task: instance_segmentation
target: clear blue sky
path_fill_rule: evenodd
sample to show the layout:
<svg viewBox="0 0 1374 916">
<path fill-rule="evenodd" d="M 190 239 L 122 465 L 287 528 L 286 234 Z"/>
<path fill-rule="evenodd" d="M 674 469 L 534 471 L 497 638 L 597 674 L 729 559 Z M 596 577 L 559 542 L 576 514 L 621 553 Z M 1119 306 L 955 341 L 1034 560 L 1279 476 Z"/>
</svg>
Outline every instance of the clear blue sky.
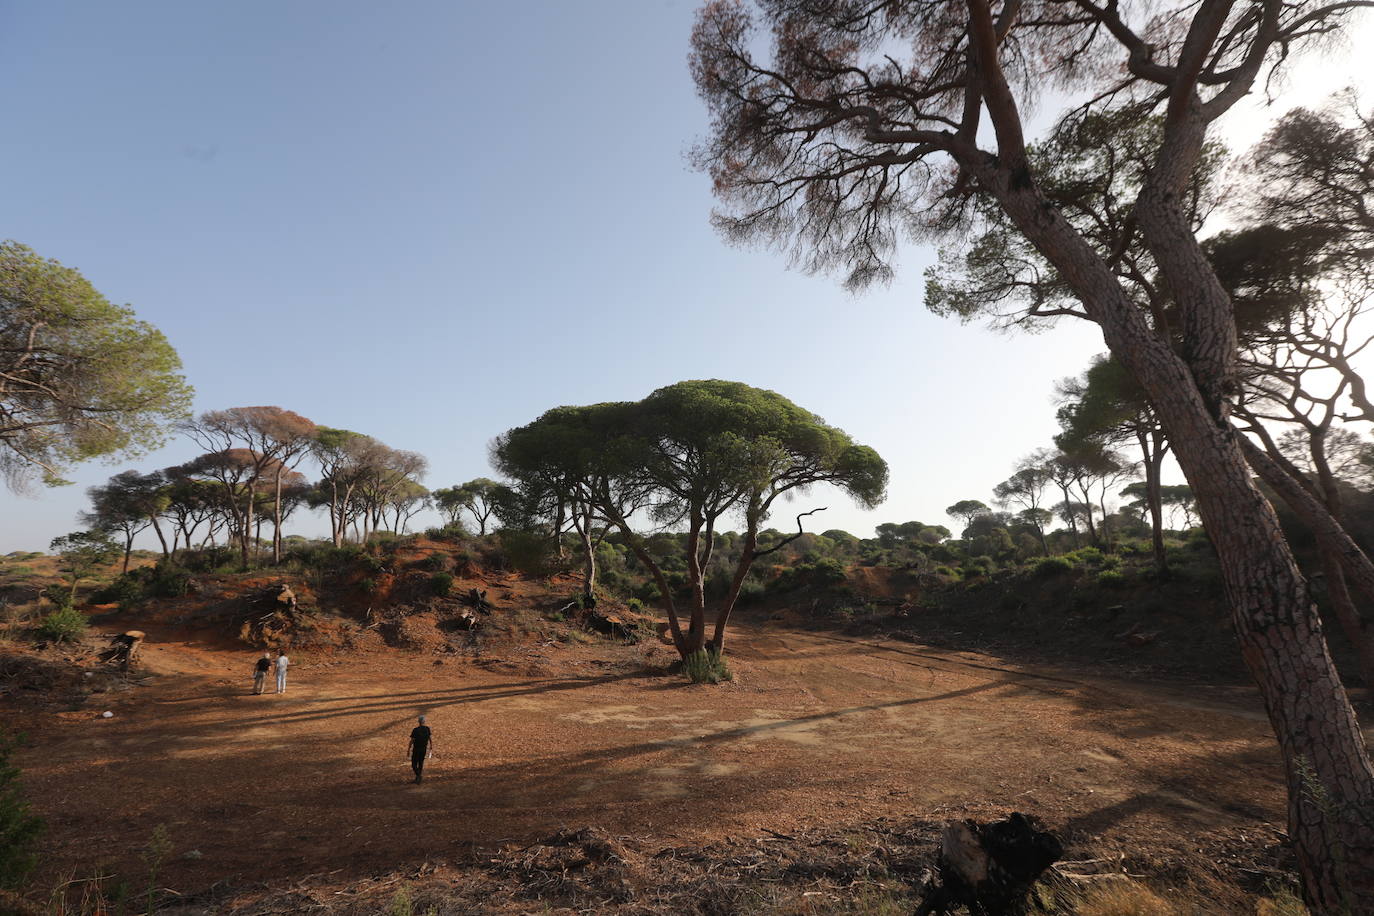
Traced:
<svg viewBox="0 0 1374 916">
<path fill-rule="evenodd" d="M 943 507 L 961 498 L 984 498 L 1020 455 L 1049 442 L 1054 379 L 1080 371 L 1103 344 L 1086 324 L 1034 337 L 1006 336 L 937 319 L 921 307 L 921 274 L 934 252 L 911 249 L 893 286 L 852 298 L 832 278 L 802 276 L 775 253 L 730 248 L 709 228 L 710 182 L 687 167 L 683 154 L 705 125 L 686 67 L 687 42 L 696 4 L 687 0 L 520 4 L 305 2 L 0 2 L 0 84 L 6 85 L 6 128 L 0 139 L 0 233 L 81 270 L 99 289 L 163 330 L 183 357 L 199 410 L 272 403 L 428 456 L 431 488 L 489 474 L 487 442 L 554 405 L 640 397 L 658 386 L 689 378 L 729 378 L 777 390 L 879 450 L 893 468 L 890 498 L 876 513 L 862 513 L 827 494 L 808 501 L 832 506 L 817 524 L 867 534 L 880 520 L 944 522 Z M 45 548 L 52 536 L 74 529 L 86 487 L 128 467 L 158 468 L 192 457 L 190 444 L 176 442 L 151 457 L 78 469 L 75 486 L 0 496 L 0 551 Z M 290 530 L 315 535 L 327 525 L 301 517 Z"/>
</svg>

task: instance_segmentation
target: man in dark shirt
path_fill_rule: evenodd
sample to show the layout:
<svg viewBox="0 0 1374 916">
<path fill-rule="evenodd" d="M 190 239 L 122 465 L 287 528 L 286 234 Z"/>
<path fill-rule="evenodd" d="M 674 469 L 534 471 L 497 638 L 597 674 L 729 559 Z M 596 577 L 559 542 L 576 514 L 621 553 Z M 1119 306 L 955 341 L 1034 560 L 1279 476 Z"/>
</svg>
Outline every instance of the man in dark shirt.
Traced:
<svg viewBox="0 0 1374 916">
<path fill-rule="evenodd" d="M 265 688 L 265 679 L 272 665 L 269 653 L 264 652 L 262 656 L 256 663 L 254 670 L 254 686 L 253 693 L 259 695 L 263 693 Z"/>
<path fill-rule="evenodd" d="M 412 730 L 409 741 L 408 750 L 412 768 L 415 774 L 414 783 L 420 783 L 425 759 L 432 754 L 433 743 L 431 730 L 426 724 L 426 716 L 419 715 L 417 727 Z"/>
</svg>

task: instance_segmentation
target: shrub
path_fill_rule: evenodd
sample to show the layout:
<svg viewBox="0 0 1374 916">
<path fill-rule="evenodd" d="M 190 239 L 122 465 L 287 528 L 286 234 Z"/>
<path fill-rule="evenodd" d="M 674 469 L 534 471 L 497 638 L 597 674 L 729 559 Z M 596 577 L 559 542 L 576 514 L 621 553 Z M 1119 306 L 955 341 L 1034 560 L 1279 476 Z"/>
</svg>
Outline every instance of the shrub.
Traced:
<svg viewBox="0 0 1374 916">
<path fill-rule="evenodd" d="M 710 649 L 703 649 L 684 657 L 682 664 L 682 671 L 692 683 L 706 683 L 715 684 L 732 680 L 733 676 L 724 659 L 719 653 Z"/>
<path fill-rule="evenodd" d="M 1096 565 L 1101 563 L 1104 556 L 1101 550 L 1095 547 L 1085 547 L 1076 551 L 1069 556 L 1077 562 L 1088 565 Z"/>
<path fill-rule="evenodd" d="M 88 624 L 87 617 L 68 605 L 58 609 L 44 618 L 39 625 L 37 631 L 40 638 L 50 642 L 73 642 L 81 636 Z"/>
<path fill-rule="evenodd" d="M 380 556 L 369 553 L 361 553 L 358 557 L 358 564 L 366 571 L 374 573 L 382 571 L 385 567 L 385 562 Z"/>
<path fill-rule="evenodd" d="M 446 554 L 439 552 L 431 553 L 423 562 L 428 569 L 435 571 L 448 571 L 450 566 L 450 558 Z"/>
<path fill-rule="evenodd" d="M 430 582 L 431 588 L 434 594 L 439 597 L 447 597 L 451 590 L 455 578 L 449 572 L 436 572 L 430 578 Z"/>
<path fill-rule="evenodd" d="M 769 590 L 780 592 L 786 591 L 804 586 L 815 587 L 833 586 L 846 580 L 845 566 L 834 559 L 825 558 L 812 563 L 800 563 L 785 569 L 769 583 Z"/>
<path fill-rule="evenodd" d="M 74 603 L 74 599 L 68 586 L 57 584 L 50 584 L 43 589 L 42 596 L 52 603 L 59 609 L 70 609 Z"/>
<path fill-rule="evenodd" d="M 37 841 L 43 829 L 43 821 L 30 813 L 19 783 L 19 770 L 10 761 L 10 756 L 17 743 L 16 739 L 0 734 L 0 889 L 17 890 L 22 887 L 26 879 L 38 862 Z"/>
<path fill-rule="evenodd" d="M 626 602 L 626 608 L 631 611 L 636 612 L 640 612 L 644 609 L 644 604 L 639 598 L 631 597 Z"/>
<path fill-rule="evenodd" d="M 91 602 L 98 604 L 117 604 L 122 608 L 128 608 L 134 605 L 144 597 L 144 586 L 136 574 L 124 573 L 110 583 L 92 593 Z"/>
<path fill-rule="evenodd" d="M 1046 557 L 1037 562 L 1033 568 L 1033 574 L 1040 578 L 1048 578 L 1072 571 L 1073 565 L 1070 561 L 1062 557 Z"/>
<path fill-rule="evenodd" d="M 763 583 L 753 579 L 749 579 L 742 583 L 737 599 L 738 604 L 747 604 L 761 599 L 766 593 L 766 588 Z"/>
<path fill-rule="evenodd" d="M 1113 555 L 1108 555 L 1103 557 L 1100 565 L 1102 570 L 1115 570 L 1119 568 L 1121 563 L 1120 557 Z"/>
<path fill-rule="evenodd" d="M 952 577 L 955 575 L 954 570 L 947 566 L 942 565 L 936 567 L 934 571 L 936 575 L 947 577 Z"/>
<path fill-rule="evenodd" d="M 185 596 L 190 589 L 191 573 L 187 570 L 170 562 L 160 561 L 153 569 L 147 580 L 145 588 L 146 594 L 153 597 L 176 598 Z"/>
<path fill-rule="evenodd" d="M 544 532 L 534 531 L 525 531 L 506 528 L 497 533 L 504 559 L 512 569 L 530 576 L 545 576 L 549 574 L 553 557 L 549 538 Z"/>
<path fill-rule="evenodd" d="M 1100 586 L 1106 588 L 1116 588 L 1123 587 L 1127 581 L 1125 576 L 1120 572 L 1113 570 L 1103 570 L 1096 576 L 1096 583 Z"/>
<path fill-rule="evenodd" d="M 378 584 L 374 578 L 368 577 L 361 580 L 359 584 L 359 589 L 365 593 L 372 593 L 377 590 Z"/>
<path fill-rule="evenodd" d="M 968 579 L 978 578 L 985 575 L 987 571 L 983 567 L 976 565 L 969 565 L 961 568 L 960 572 L 963 578 Z"/>
</svg>

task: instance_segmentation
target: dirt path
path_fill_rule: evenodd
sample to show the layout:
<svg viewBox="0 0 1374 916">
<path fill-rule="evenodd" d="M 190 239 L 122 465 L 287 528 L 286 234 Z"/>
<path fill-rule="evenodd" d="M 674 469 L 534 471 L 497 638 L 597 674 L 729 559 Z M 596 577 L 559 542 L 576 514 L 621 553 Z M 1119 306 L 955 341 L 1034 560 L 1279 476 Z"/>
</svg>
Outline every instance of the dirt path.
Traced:
<svg viewBox="0 0 1374 916">
<path fill-rule="evenodd" d="M 1282 789 L 1273 740 L 1257 707 L 1245 701 L 1015 668 L 988 657 L 893 642 L 858 640 L 756 624 L 735 630 L 731 649 L 738 680 L 722 687 L 692 687 L 668 676 L 645 676 L 639 647 L 549 647 L 490 668 L 421 654 L 367 654 L 319 664 L 298 657 L 286 695 L 250 696 L 247 673 L 254 655 L 152 641 L 147 662 L 159 676 L 113 702 L 114 719 L 65 712 L 32 734 L 37 744 L 20 758 L 30 795 L 50 826 L 49 872 L 106 863 L 137 874 L 137 850 L 162 823 L 178 851 L 165 879 L 174 888 L 322 873 L 367 874 L 540 835 L 562 825 L 588 825 L 668 843 L 925 812 L 972 803 L 1028 810 L 1077 835 L 1122 832 L 1143 842 L 1229 824 L 1282 823 Z M 437 752 L 423 784 L 413 786 L 404 753 L 409 730 L 420 711 L 430 716 Z"/>
</svg>

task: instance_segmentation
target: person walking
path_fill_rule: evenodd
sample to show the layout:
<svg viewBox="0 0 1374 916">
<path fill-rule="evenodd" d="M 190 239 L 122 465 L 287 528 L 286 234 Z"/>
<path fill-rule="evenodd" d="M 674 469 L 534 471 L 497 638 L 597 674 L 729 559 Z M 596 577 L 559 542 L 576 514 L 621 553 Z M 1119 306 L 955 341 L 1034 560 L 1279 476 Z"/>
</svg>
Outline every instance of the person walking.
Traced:
<svg viewBox="0 0 1374 916">
<path fill-rule="evenodd" d="M 426 718 L 423 714 L 418 719 L 418 726 L 411 731 L 408 747 L 408 752 L 412 768 L 415 775 L 414 780 L 417 784 L 421 782 L 424 763 L 427 757 L 432 756 L 433 742 L 431 729 L 426 725 Z"/>
<path fill-rule="evenodd" d="M 287 673 L 290 663 L 286 651 L 280 651 L 276 661 L 276 691 L 279 695 L 286 691 Z"/>
<path fill-rule="evenodd" d="M 253 685 L 253 695 L 260 695 L 264 693 L 265 689 L 266 677 L 272 666 L 272 662 L 270 657 L 270 653 L 264 652 L 261 657 L 256 661 L 254 669 Z"/>
</svg>

